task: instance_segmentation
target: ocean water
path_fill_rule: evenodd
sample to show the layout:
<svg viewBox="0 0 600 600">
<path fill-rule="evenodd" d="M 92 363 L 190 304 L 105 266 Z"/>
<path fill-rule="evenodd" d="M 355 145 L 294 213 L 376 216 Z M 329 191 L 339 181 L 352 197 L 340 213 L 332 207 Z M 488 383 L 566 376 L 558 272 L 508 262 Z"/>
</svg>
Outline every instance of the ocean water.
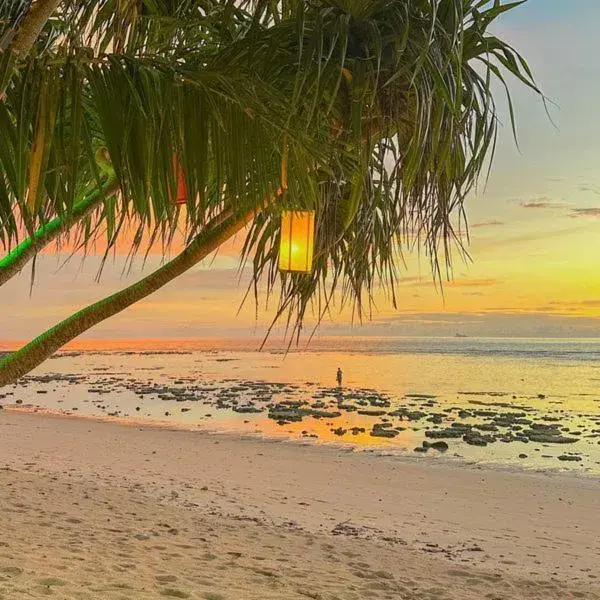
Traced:
<svg viewBox="0 0 600 600">
<path fill-rule="evenodd" d="M 308 346 L 287 348 L 275 342 L 259 353 L 257 341 L 182 340 L 158 341 L 83 342 L 53 358 L 17 384 L 0 390 L 0 403 L 17 409 L 61 411 L 66 414 L 159 424 L 203 431 L 230 432 L 341 445 L 356 450 L 403 454 L 419 460 L 452 460 L 514 466 L 527 469 L 560 470 L 600 474 L 600 340 L 492 339 L 466 338 L 346 338 L 317 338 Z M 344 371 L 343 387 L 337 389 L 335 377 L 338 366 Z M 440 450 L 423 447 L 435 442 L 445 442 L 449 448 Z"/>
</svg>

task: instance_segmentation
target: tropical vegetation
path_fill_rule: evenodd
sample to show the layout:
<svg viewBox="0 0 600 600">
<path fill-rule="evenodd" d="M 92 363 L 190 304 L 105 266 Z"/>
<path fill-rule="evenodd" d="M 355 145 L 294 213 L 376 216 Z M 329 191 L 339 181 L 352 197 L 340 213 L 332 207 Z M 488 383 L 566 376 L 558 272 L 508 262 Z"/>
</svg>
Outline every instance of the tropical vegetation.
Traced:
<svg viewBox="0 0 600 600">
<path fill-rule="evenodd" d="M 100 240 L 107 252 L 126 236 L 133 254 L 157 243 L 167 256 L 178 228 L 185 229 L 185 250 L 137 283 L 69 317 L 0 362 L 0 385 L 17 380 L 77 335 L 144 298 L 194 266 L 235 233 L 246 230 L 242 259 L 251 267 L 256 297 L 260 282 L 280 295 L 277 318 L 285 318 L 293 334 L 299 333 L 309 307 L 322 317 L 335 294 L 362 313 L 377 286 L 387 289 L 393 300 L 405 250 L 418 246 L 430 259 L 434 276 L 441 279 L 455 249 L 461 252 L 467 222 L 463 203 L 492 158 L 498 124 L 493 82 L 505 88 L 513 128 L 514 114 L 506 77 L 510 75 L 539 93 L 528 65 L 516 50 L 489 30 L 498 17 L 523 3 L 480 0 L 99 0 L 94 2 L 9 0 L 0 7 L 0 239 L 6 255 L 0 262 L 0 285 L 12 277 L 49 244 L 69 240 L 83 250 Z M 281 211 L 292 207 L 316 211 L 315 267 L 309 275 L 282 273 L 277 269 Z M 182 177 L 185 183 L 185 205 L 173 202 Z"/>
</svg>

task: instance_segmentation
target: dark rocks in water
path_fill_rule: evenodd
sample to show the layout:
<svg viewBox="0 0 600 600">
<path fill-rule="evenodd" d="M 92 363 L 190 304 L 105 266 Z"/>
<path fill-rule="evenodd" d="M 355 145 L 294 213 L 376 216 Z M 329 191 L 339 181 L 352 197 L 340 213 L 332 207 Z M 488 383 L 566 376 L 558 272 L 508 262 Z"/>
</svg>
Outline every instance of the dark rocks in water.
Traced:
<svg viewBox="0 0 600 600">
<path fill-rule="evenodd" d="M 523 453 L 519 454 L 518 456 L 520 459 L 524 459 L 528 457 L 528 455 Z"/>
<path fill-rule="evenodd" d="M 464 432 L 458 428 L 448 428 L 440 430 L 425 430 L 425 436 L 429 438 L 439 439 L 448 438 L 461 438 Z"/>
<path fill-rule="evenodd" d="M 342 413 L 338 411 L 311 410 L 309 415 L 316 419 L 323 418 L 335 418 L 340 417 Z"/>
<path fill-rule="evenodd" d="M 427 413 L 420 411 L 411 411 L 406 408 L 402 407 L 395 410 L 396 411 L 388 412 L 389 416 L 395 417 L 406 418 L 411 421 L 417 421 L 427 416 Z"/>
<path fill-rule="evenodd" d="M 341 410 L 348 412 L 352 412 L 357 410 L 356 406 L 350 404 L 346 404 L 338 403 L 338 409 Z"/>
<path fill-rule="evenodd" d="M 233 411 L 238 413 L 247 414 L 261 413 L 263 411 L 262 410 L 252 405 L 244 405 L 240 406 L 236 406 L 232 407 Z"/>
<path fill-rule="evenodd" d="M 136 411 L 140 411 L 141 410 L 139 406 L 136 406 L 135 409 Z"/>
<path fill-rule="evenodd" d="M 454 429 L 465 430 L 470 431 L 473 427 L 473 425 L 461 423 L 452 423 L 451 427 Z"/>
<path fill-rule="evenodd" d="M 407 418 L 411 421 L 417 421 L 427 416 L 427 413 L 420 411 L 411 411 L 406 414 Z"/>
<path fill-rule="evenodd" d="M 353 427 L 349 430 L 351 431 L 353 435 L 357 435 L 360 433 L 365 433 L 366 431 L 366 429 L 362 427 Z"/>
<path fill-rule="evenodd" d="M 479 446 L 487 446 L 488 443 L 492 443 L 496 441 L 495 437 L 487 435 L 481 435 L 475 432 L 466 433 L 463 437 L 463 441 L 470 445 Z"/>
<path fill-rule="evenodd" d="M 481 431 L 494 432 L 498 431 L 498 427 L 493 424 L 492 424 L 484 423 L 486 424 L 481 424 L 475 425 L 472 427 Z"/>
<path fill-rule="evenodd" d="M 497 411 L 484 409 L 478 409 L 473 411 L 473 416 L 486 417 L 497 417 L 498 415 Z"/>
<path fill-rule="evenodd" d="M 361 409 L 363 410 L 358 410 L 358 414 L 365 416 L 373 416 L 377 417 L 386 415 L 387 413 L 386 411 L 382 410 L 375 410 Z"/>
<path fill-rule="evenodd" d="M 341 427 L 339 427 L 331 430 L 334 435 L 341 436 L 345 435 L 347 432 L 347 430 Z"/>
<path fill-rule="evenodd" d="M 23 400 L 19 399 L 17 399 L 16 402 L 16 404 L 20 404 L 19 405 L 23 403 Z"/>
<path fill-rule="evenodd" d="M 521 417 L 516 417 L 509 414 L 505 414 L 503 415 L 499 415 L 492 420 L 492 424 L 499 427 L 510 427 L 514 425 L 532 425 L 532 420 Z"/>
<path fill-rule="evenodd" d="M 387 414 L 392 417 L 398 417 L 403 418 L 405 415 L 406 417 L 407 409 L 403 408 L 399 408 L 395 410 L 388 413 Z"/>
<path fill-rule="evenodd" d="M 443 421 L 443 417 L 439 415 L 433 414 L 435 415 L 431 415 L 427 420 L 429 422 L 436 424 L 441 424 Z"/>
<path fill-rule="evenodd" d="M 449 449 L 449 445 L 444 441 L 438 441 L 431 443 L 427 441 L 423 441 L 423 447 L 426 448 L 432 448 L 441 452 L 445 452 Z"/>
<path fill-rule="evenodd" d="M 579 456 L 575 455 L 560 455 L 562 456 L 558 456 L 558 460 L 566 462 L 581 462 L 582 460 L 583 459 Z"/>
<path fill-rule="evenodd" d="M 446 442 L 442 441 L 438 441 L 431 444 L 430 443 L 430 447 L 441 452 L 445 452 L 449 449 L 449 445 Z"/>
<path fill-rule="evenodd" d="M 502 435 L 497 438 L 497 441 L 500 441 L 506 443 L 511 443 L 516 441 L 525 443 L 529 443 L 529 439 L 523 436 L 514 435 L 509 433 L 509 434 Z"/>
<path fill-rule="evenodd" d="M 190 411 L 190 408 L 188 408 L 182 407 L 181 410 L 182 414 L 183 413 Z"/>
<path fill-rule="evenodd" d="M 282 408 L 277 406 L 270 409 L 268 413 L 268 418 L 278 421 L 297 422 L 302 421 L 303 417 L 308 415 L 312 411 L 308 411 L 304 409 L 294 408 Z"/>
<path fill-rule="evenodd" d="M 382 427 L 374 426 L 370 433 L 371 437 L 392 438 L 397 436 L 399 432 L 395 430 L 387 428 Z"/>
<path fill-rule="evenodd" d="M 537 398 L 540 399 L 545 399 L 546 397 L 546 395 L 541 393 L 537 395 Z"/>
<path fill-rule="evenodd" d="M 428 451 L 428 447 L 422 446 L 420 447 L 416 447 L 414 448 L 414 452 L 426 453 Z"/>
<path fill-rule="evenodd" d="M 577 437 L 569 437 L 561 435 L 556 430 L 544 432 L 530 430 L 523 432 L 531 442 L 555 444 L 570 444 L 579 441 Z"/>
<path fill-rule="evenodd" d="M 554 432 L 558 430 L 560 425 L 554 424 L 536 423 L 532 423 L 531 425 L 531 429 L 536 431 L 547 432 Z"/>
<path fill-rule="evenodd" d="M 390 407 L 391 403 L 387 400 L 385 398 L 377 397 L 371 397 L 367 400 L 369 400 L 369 404 L 374 407 L 384 407 L 382 408 Z"/>
</svg>

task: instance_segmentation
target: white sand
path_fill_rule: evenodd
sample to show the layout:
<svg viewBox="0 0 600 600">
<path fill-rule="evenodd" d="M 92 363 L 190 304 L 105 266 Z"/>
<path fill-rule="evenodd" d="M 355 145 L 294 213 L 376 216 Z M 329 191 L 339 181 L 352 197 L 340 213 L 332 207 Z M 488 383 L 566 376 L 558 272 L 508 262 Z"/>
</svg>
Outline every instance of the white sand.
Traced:
<svg viewBox="0 0 600 600">
<path fill-rule="evenodd" d="M 224 599 L 363 599 L 434 600 L 600 598 L 600 481 L 568 475 L 515 473 L 345 452 L 332 448 L 260 441 L 190 432 L 144 429 L 80 419 L 16 413 L 0 410 L 0 598 L 8 600 L 37 597 L 124 599 L 171 598 Z"/>
</svg>

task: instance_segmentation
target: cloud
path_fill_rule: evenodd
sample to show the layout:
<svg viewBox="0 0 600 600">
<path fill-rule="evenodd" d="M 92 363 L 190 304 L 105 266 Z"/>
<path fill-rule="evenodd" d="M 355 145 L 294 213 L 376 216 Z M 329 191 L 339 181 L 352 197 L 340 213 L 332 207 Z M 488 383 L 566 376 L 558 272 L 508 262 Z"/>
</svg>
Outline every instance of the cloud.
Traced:
<svg viewBox="0 0 600 600">
<path fill-rule="evenodd" d="M 489 221 L 485 221 L 477 223 L 470 225 L 471 229 L 482 228 L 499 226 L 503 226 L 505 224 L 504 223 L 498 220 L 487 220 Z"/>
<path fill-rule="evenodd" d="M 439 287 L 443 288 L 448 287 L 454 287 L 458 288 L 463 287 L 478 287 L 491 286 L 501 282 L 496 279 L 457 279 L 449 281 L 445 280 L 441 282 L 441 285 L 431 279 L 424 279 L 421 277 L 405 277 L 399 282 L 403 284 L 407 287 Z"/>
<path fill-rule="evenodd" d="M 589 184 L 582 184 L 578 186 L 579 191 L 584 192 L 588 192 L 600 195 L 600 188 L 597 186 Z"/>
<path fill-rule="evenodd" d="M 383 317 L 378 323 L 385 324 L 385 335 L 392 335 L 410 336 L 414 335 L 439 336 L 454 336 L 457 330 L 471 337 L 483 336 L 502 337 L 539 337 L 543 338 L 554 337 L 568 338 L 577 337 L 596 337 L 600 322 L 600 318 L 576 314 L 559 314 L 551 312 L 533 310 L 525 312 L 498 309 L 497 311 L 476 313 L 453 312 L 435 313 L 405 313 Z M 382 335 L 381 327 L 372 327 L 373 323 L 365 323 L 360 330 L 362 335 Z"/>
<path fill-rule="evenodd" d="M 594 307 L 596 306 L 600 307 L 600 300 L 593 299 L 595 300 L 570 301 L 550 301 L 549 304 L 553 306 L 558 306 L 562 307 L 569 306 L 590 306 Z"/>
<path fill-rule="evenodd" d="M 501 283 L 496 279 L 470 279 L 465 280 L 457 280 L 443 284 L 451 287 L 483 287 L 492 286 Z"/>
<path fill-rule="evenodd" d="M 571 210 L 569 216 L 572 218 L 600 218 L 600 208 L 575 208 Z"/>
<path fill-rule="evenodd" d="M 553 201 L 546 197 L 542 197 L 527 201 L 521 201 L 519 205 L 523 208 L 532 209 L 556 209 L 569 208 L 569 204 L 562 202 L 557 202 Z"/>
</svg>

